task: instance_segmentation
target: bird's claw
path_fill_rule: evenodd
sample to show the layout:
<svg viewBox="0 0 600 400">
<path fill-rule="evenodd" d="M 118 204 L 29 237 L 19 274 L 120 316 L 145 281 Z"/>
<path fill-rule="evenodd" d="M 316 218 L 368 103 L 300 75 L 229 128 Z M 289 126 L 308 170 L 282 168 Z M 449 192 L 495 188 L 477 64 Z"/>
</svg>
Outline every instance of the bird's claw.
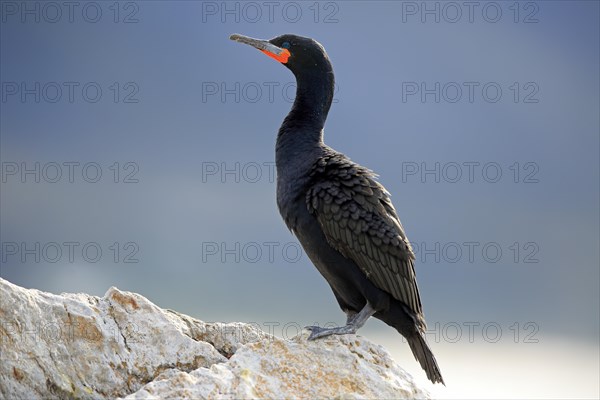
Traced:
<svg viewBox="0 0 600 400">
<path fill-rule="evenodd" d="M 323 328 L 322 328 L 318 326 L 307 326 L 303 328 L 311 332 L 308 338 L 308 340 L 314 340 L 321 337 L 328 336 L 332 334 L 331 329 Z"/>
<path fill-rule="evenodd" d="M 313 340 L 324 337 L 332 335 L 339 335 L 352 334 L 356 332 L 356 327 L 352 325 L 347 325 L 331 328 L 322 328 L 318 326 L 308 326 L 304 328 L 312 332 L 311 333 L 308 338 L 308 340 Z"/>
</svg>

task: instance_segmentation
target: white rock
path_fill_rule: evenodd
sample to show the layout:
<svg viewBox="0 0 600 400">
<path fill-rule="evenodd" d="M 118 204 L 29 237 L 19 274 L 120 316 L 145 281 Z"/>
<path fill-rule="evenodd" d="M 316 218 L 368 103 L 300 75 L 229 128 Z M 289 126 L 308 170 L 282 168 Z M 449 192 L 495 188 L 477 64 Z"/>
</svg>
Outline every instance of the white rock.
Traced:
<svg viewBox="0 0 600 400">
<path fill-rule="evenodd" d="M 206 323 L 173 311 L 161 309 L 142 296 L 112 288 L 102 298 L 81 294 L 63 294 L 59 296 L 16 286 L 0 278 L 0 336 L 1 354 L 0 375 L 0 398 L 113 398 L 121 396 L 127 399 L 196 398 L 226 399 L 249 398 L 428 398 L 429 394 L 415 385 L 411 377 L 398 366 L 383 348 L 355 335 L 338 336 L 307 342 L 305 334 L 288 341 L 270 336 L 251 325 L 239 323 Z"/>
<path fill-rule="evenodd" d="M 208 324 L 161 309 L 140 295 L 112 288 L 101 298 L 80 294 L 64 294 L 60 296 L 22 288 L 0 279 L 1 304 L 0 309 L 2 362 L 0 368 L 0 398 L 66 397 L 91 398 L 123 396 L 138 389 L 164 371 L 171 368 L 188 371 L 228 360 L 218 351 L 222 345 L 224 353 L 233 352 L 246 341 L 267 336 L 261 331 L 247 327 L 239 342 L 232 342 L 236 337 L 226 336 L 230 342 L 222 340 L 219 330 L 227 328 L 226 324 Z"/>
<path fill-rule="evenodd" d="M 415 385 L 411 377 L 397 365 L 383 348 L 355 335 L 327 338 L 323 340 L 308 342 L 303 334 L 289 341 L 273 338 L 243 346 L 228 362 L 194 370 L 188 373 L 175 370 L 167 371 L 135 393 L 125 399 L 199 398 L 218 399 L 260 398 L 325 398 L 348 399 L 378 398 L 397 399 L 429 398 L 429 394 Z"/>
</svg>

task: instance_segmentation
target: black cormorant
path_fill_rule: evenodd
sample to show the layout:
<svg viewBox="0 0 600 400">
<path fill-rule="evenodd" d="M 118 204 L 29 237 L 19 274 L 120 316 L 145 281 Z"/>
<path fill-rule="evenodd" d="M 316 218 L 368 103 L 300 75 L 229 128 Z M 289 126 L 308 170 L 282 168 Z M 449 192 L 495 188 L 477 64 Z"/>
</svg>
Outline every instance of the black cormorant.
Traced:
<svg viewBox="0 0 600 400">
<path fill-rule="evenodd" d="M 306 327 L 311 331 L 310 340 L 334 334 L 355 333 L 372 315 L 393 327 L 406 338 L 414 355 L 432 382 L 444 383 L 437 362 L 424 337 L 426 326 L 415 275 L 413 251 L 387 191 L 376 179 L 376 175 L 370 170 L 355 163 L 323 142 L 323 128 L 332 102 L 334 90 L 334 75 L 332 66 L 323 46 L 313 39 L 290 34 L 279 36 L 267 41 L 234 34 L 230 39 L 253 46 L 281 63 L 292 71 L 297 80 L 297 92 L 292 108 L 279 129 L 276 145 L 277 199 L 279 210 L 288 228 L 296 235 L 308 256 L 329 284 L 341 308 L 347 315 L 346 325 L 334 328 Z"/>
</svg>

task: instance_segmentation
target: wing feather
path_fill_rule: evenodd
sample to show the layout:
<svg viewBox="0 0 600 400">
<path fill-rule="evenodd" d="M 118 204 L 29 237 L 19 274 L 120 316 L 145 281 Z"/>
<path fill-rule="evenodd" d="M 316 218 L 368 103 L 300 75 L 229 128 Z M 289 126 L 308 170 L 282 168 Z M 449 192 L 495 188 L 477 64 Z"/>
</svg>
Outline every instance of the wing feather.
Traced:
<svg viewBox="0 0 600 400">
<path fill-rule="evenodd" d="M 389 197 L 389 193 L 375 179 L 375 175 L 367 169 L 355 164 L 341 154 L 332 152 L 315 165 L 311 174 L 311 186 L 307 193 L 306 203 L 309 210 L 316 217 L 324 232 L 329 244 L 346 257 L 354 261 L 365 274 L 375 285 L 406 305 L 415 315 L 419 324 L 425 327 L 414 267 L 414 255 L 399 219 Z"/>
</svg>

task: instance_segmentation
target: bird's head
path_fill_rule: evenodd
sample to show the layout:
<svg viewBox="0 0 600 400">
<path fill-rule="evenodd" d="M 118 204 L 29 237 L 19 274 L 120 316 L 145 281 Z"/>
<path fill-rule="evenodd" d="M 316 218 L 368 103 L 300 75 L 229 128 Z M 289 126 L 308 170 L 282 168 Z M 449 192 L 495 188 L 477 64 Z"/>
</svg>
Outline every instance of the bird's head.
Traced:
<svg viewBox="0 0 600 400">
<path fill-rule="evenodd" d="M 332 69 L 328 56 L 323 46 L 313 39 L 291 34 L 287 34 L 281 35 L 269 40 L 260 40 L 237 34 L 232 34 L 229 39 L 242 43 L 247 44 L 258 49 L 270 57 L 278 61 L 287 67 L 297 76 L 301 73 L 320 72 L 330 72 Z"/>
</svg>

